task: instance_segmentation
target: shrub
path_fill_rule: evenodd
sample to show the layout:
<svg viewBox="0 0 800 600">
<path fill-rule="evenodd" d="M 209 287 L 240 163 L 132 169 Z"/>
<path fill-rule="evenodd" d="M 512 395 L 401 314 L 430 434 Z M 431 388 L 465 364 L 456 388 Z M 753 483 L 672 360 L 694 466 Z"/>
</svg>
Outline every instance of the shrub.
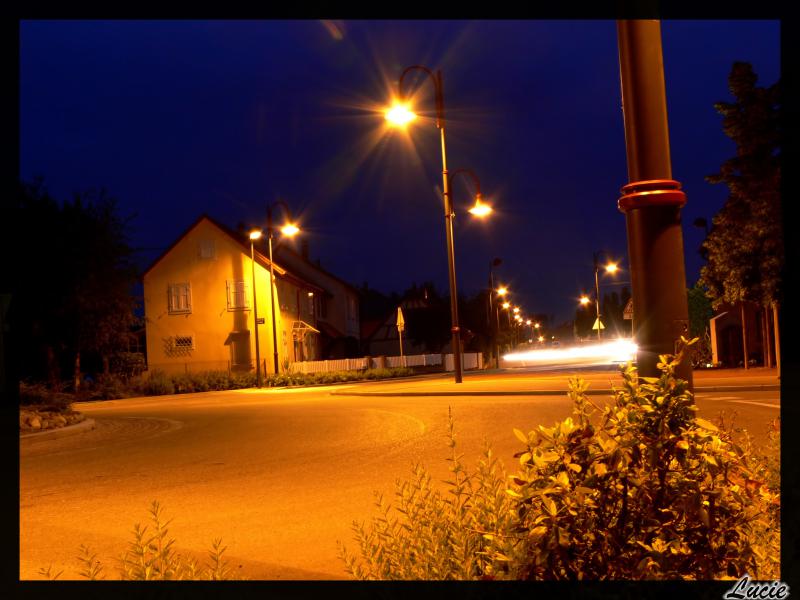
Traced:
<svg viewBox="0 0 800 600">
<path fill-rule="evenodd" d="M 121 376 L 113 373 L 99 375 L 96 381 L 87 392 L 90 399 L 119 399 L 129 397 L 134 394 L 130 387 Z"/>
<path fill-rule="evenodd" d="M 137 352 L 118 352 L 111 357 L 110 362 L 110 368 L 112 372 L 121 376 L 126 380 L 141 375 L 144 370 L 146 365 L 143 353 Z"/>
<path fill-rule="evenodd" d="M 453 419 L 449 414 L 450 480 L 445 482 L 449 492 L 444 494 L 432 486 L 430 474 L 419 464 L 413 465 L 411 481 L 397 481 L 395 494 L 397 518 L 380 493 L 375 495 L 379 515 L 373 518 L 370 529 L 357 522 L 352 523 L 355 539 L 363 559 L 360 563 L 340 541 L 339 555 L 348 573 L 359 579 L 474 579 L 504 569 L 506 564 L 496 551 L 503 543 L 494 532 L 512 530 L 512 498 L 506 493 L 505 474 L 487 443 L 474 473 L 467 474 L 461 462 L 462 455 L 457 454 Z"/>
<path fill-rule="evenodd" d="M 148 534 L 148 527 L 135 523 L 133 531 L 134 539 L 120 559 L 119 573 L 122 580 L 226 580 L 235 578 L 223 555 L 226 549 L 222 544 L 221 539 L 215 539 L 208 553 L 210 562 L 200 565 L 193 559 L 185 557 L 173 551 L 174 539 L 168 537 L 168 526 L 171 521 L 163 522 L 162 508 L 157 501 L 153 501 L 149 510 L 153 526 L 153 532 Z M 82 564 L 81 576 L 89 580 L 105 579 L 102 575 L 104 567 L 93 552 L 86 545 L 80 545 L 78 561 Z M 49 567 L 38 572 L 48 579 L 56 579 L 62 572 L 54 574 Z"/>
<path fill-rule="evenodd" d="M 141 381 L 141 392 L 145 395 L 156 395 L 171 394 L 175 393 L 175 387 L 171 378 L 169 377 L 161 371 L 153 371 L 150 375 Z"/>
<path fill-rule="evenodd" d="M 614 391 L 614 403 L 601 409 L 593 405 L 586 394 L 587 384 L 578 378 L 571 380 L 569 393 L 574 405 L 573 416 L 548 428 L 540 426 L 527 434 L 513 430 L 525 447 L 515 455 L 522 469 L 504 484 L 499 470 L 479 466 L 478 472 L 460 479 L 458 457 L 453 454 L 454 481 L 446 482 L 452 494 L 444 498 L 430 487 L 429 477 L 417 467 L 412 481 L 397 485 L 398 519 L 390 515 L 390 508 L 380 504 L 382 512 L 369 529 L 353 524 L 362 559 L 361 563 L 341 548 L 340 554 L 349 573 L 358 578 L 668 579 L 737 578 L 747 572 L 757 578 L 778 577 L 780 507 L 776 465 L 732 442 L 730 433 L 695 415 L 696 408 L 686 382 L 675 378 L 674 371 L 682 356 L 680 352 L 676 357 L 660 356 L 660 378 L 639 378 L 633 366 L 622 367 L 623 387 Z M 506 498 L 496 496 L 497 488 L 505 490 Z"/>
<path fill-rule="evenodd" d="M 73 395 L 63 392 L 63 387 L 59 387 L 52 389 L 45 384 L 39 383 L 21 381 L 19 384 L 19 397 L 21 406 L 36 406 L 42 410 L 49 410 L 57 412 L 62 412 L 70 409 L 74 399 Z"/>
</svg>

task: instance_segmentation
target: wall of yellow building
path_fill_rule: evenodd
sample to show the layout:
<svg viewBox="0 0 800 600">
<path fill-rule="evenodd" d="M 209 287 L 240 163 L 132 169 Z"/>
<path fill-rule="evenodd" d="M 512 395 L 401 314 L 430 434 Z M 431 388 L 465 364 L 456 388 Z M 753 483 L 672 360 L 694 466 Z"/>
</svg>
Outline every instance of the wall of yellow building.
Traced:
<svg viewBox="0 0 800 600">
<path fill-rule="evenodd" d="M 232 368 L 231 346 L 225 342 L 234 331 L 249 331 L 249 356 L 251 364 L 255 364 L 254 310 L 252 304 L 252 265 L 249 253 L 242 252 L 242 247 L 209 221 L 203 220 L 144 276 L 144 285 L 148 370 L 170 372 L 213 370 L 226 370 Z M 275 308 L 279 307 L 276 286 L 268 286 L 270 278 L 269 270 L 256 263 L 256 304 L 259 317 L 264 317 L 264 324 L 258 326 L 260 360 L 270 374 L 273 370 L 272 325 L 268 287 L 272 287 Z M 191 288 L 191 314 L 170 314 L 168 310 L 168 285 L 189 281 Z M 227 280 L 241 280 L 247 282 L 250 307 L 246 310 L 229 310 L 226 286 Z M 289 329 L 287 336 L 291 341 L 291 331 L 281 313 L 276 310 L 279 365 L 283 363 L 287 355 L 281 343 L 285 329 Z M 194 335 L 194 350 L 179 351 L 169 350 L 169 339 L 177 335 Z M 214 258 L 200 258 L 200 242 L 213 239 L 215 247 Z"/>
</svg>

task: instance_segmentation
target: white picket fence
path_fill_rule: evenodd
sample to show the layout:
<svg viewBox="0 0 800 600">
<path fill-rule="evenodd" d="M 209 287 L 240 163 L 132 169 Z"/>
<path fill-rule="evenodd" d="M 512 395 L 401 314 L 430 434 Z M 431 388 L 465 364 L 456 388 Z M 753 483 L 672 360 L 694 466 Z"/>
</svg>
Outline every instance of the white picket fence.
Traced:
<svg viewBox="0 0 800 600">
<path fill-rule="evenodd" d="M 442 357 L 445 357 L 445 371 L 454 371 L 453 354 L 421 354 L 419 355 L 376 357 L 367 357 L 331 360 L 294 362 L 290 364 L 289 369 L 290 373 L 319 373 L 348 370 L 364 370 L 369 368 L 396 367 L 438 366 L 442 365 Z M 466 370 L 483 368 L 483 357 L 481 353 L 463 353 L 463 369 Z"/>
</svg>

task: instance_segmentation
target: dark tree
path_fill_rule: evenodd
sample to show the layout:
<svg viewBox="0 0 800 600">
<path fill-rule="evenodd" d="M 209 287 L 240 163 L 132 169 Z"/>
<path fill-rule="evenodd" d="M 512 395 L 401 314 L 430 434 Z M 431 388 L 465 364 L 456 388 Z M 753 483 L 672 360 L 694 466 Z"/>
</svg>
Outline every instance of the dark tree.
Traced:
<svg viewBox="0 0 800 600">
<path fill-rule="evenodd" d="M 734 305 L 743 301 L 751 301 L 763 306 L 779 301 L 784 252 L 780 192 L 780 82 L 766 88 L 756 86 L 757 77 L 749 63 L 736 62 L 733 66 L 729 79 L 729 88 L 735 99 L 734 103 L 720 102 L 714 106 L 723 117 L 723 132 L 736 143 L 737 154 L 723 163 L 719 172 L 706 178 L 710 183 L 725 183 L 729 189 L 728 199 L 712 221 L 712 227 L 702 247 L 707 254 L 708 264 L 701 269 L 701 280 L 715 309 L 724 304 Z"/>
<path fill-rule="evenodd" d="M 740 305 L 745 358 L 744 365 L 748 365 L 749 356 L 744 314 L 745 302 L 763 307 L 763 321 L 768 322 L 767 310 L 773 311 L 776 333 L 778 329 L 778 307 L 781 297 L 781 272 L 784 261 L 784 253 L 780 191 L 780 155 L 782 131 L 780 125 L 780 81 L 767 88 L 756 86 L 757 77 L 749 63 L 736 62 L 727 80 L 735 102 L 718 102 L 715 107 L 723 117 L 723 132 L 736 143 L 736 155 L 723 163 L 719 172 L 707 178 L 710 183 L 725 183 L 729 190 L 728 199 L 712 221 L 713 225 L 702 247 L 708 262 L 701 270 L 700 282 L 706 289 L 714 310 L 726 305 Z M 765 352 L 765 365 L 769 359 Z"/>
<path fill-rule="evenodd" d="M 109 360 L 117 350 L 127 350 L 132 328 L 136 323 L 133 287 L 136 281 L 136 273 L 126 235 L 128 221 L 117 217 L 115 201 L 103 191 L 76 194 L 72 201 L 59 203 L 50 196 L 41 180 L 21 184 L 11 210 L 12 216 L 3 223 L 3 238 L 17 240 L 16 258 L 8 266 L 14 282 L 15 326 L 19 330 L 20 378 L 48 379 L 54 383 L 72 370 L 78 383 L 82 360 L 93 361 L 98 370 L 108 371 Z M 27 232 L 25 236 L 14 235 L 15 232 Z"/>
</svg>

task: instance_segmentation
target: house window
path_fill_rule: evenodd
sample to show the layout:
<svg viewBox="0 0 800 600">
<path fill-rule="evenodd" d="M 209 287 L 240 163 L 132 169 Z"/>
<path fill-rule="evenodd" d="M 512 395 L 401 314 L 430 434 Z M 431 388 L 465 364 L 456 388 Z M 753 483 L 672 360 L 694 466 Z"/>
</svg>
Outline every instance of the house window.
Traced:
<svg viewBox="0 0 800 600">
<path fill-rule="evenodd" d="M 191 290 L 190 283 L 186 282 L 184 283 L 176 283 L 168 285 L 168 312 L 171 314 L 186 314 L 191 313 Z"/>
<path fill-rule="evenodd" d="M 226 284 L 227 290 L 227 306 L 228 310 L 245 310 L 249 309 L 249 287 L 246 281 L 227 280 Z"/>
<path fill-rule="evenodd" d="M 194 342 L 194 335 L 176 335 L 173 342 L 175 350 L 182 351 L 191 350 L 195 349 Z"/>
<path fill-rule="evenodd" d="M 308 292 L 308 314 L 313 317 L 315 315 L 314 306 L 314 292 Z"/>
<path fill-rule="evenodd" d="M 215 241 L 212 239 L 209 240 L 201 240 L 199 243 L 199 257 L 202 259 L 215 259 Z"/>
</svg>

